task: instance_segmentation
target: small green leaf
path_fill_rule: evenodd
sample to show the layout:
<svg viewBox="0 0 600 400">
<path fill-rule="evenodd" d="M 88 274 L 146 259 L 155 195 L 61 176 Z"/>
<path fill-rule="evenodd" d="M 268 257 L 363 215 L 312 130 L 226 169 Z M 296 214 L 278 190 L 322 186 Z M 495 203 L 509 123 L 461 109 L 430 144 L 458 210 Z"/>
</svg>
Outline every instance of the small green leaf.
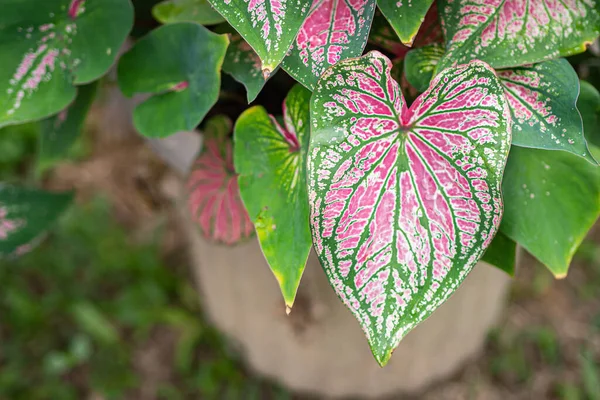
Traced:
<svg viewBox="0 0 600 400">
<path fill-rule="evenodd" d="M 217 33 L 229 33 L 230 44 L 226 53 L 222 69 L 236 80 L 244 85 L 246 89 L 248 103 L 253 102 L 264 86 L 266 82 L 261 69 L 261 61 L 259 57 L 246 41 L 230 27 L 225 24 L 217 28 Z"/>
<path fill-rule="evenodd" d="M 234 161 L 239 177 L 240 194 L 255 227 L 262 250 L 280 286 L 287 308 L 292 307 L 300 281 L 312 244 L 310 232 L 305 162 L 309 136 L 309 104 L 311 93 L 297 84 L 287 95 L 283 108 L 284 127 L 261 106 L 253 107 L 244 112 L 237 121 L 234 134 L 235 146 Z"/>
<path fill-rule="evenodd" d="M 107 318 L 96 306 L 91 303 L 85 302 L 74 304 L 71 310 L 72 317 L 82 330 L 87 333 L 95 339 L 104 344 L 113 344 L 119 341 L 119 333 Z"/>
<path fill-rule="evenodd" d="M 114 61 L 133 24 L 133 9 L 129 0 L 96 0 L 92 1 L 70 0 L 4 0 L 1 5 L 0 20 L 0 53 L 3 57 L 0 72 L 0 126 L 45 118 L 63 109 L 75 99 L 76 91 L 74 85 L 88 83 L 104 75 Z"/>
<path fill-rule="evenodd" d="M 34 189 L 29 189 L 0 184 L 0 257 L 15 255 L 20 255 L 29 251 L 34 244 L 35 240 L 50 227 L 71 202 L 73 197 L 71 193 L 52 193 Z"/>
<path fill-rule="evenodd" d="M 383 14 L 390 23 L 400 39 L 406 45 L 411 46 L 424 19 L 426 14 L 434 0 L 377 0 L 377 5 Z"/>
<path fill-rule="evenodd" d="M 600 2 L 589 0 L 573 0 L 568 2 L 545 0 L 526 1 L 516 0 L 499 0 L 485 4 L 480 0 L 439 0 L 438 5 L 445 34 L 448 51 L 438 66 L 439 71 L 451 65 L 464 63 L 474 59 L 485 61 L 495 68 L 514 67 L 575 54 L 585 51 L 587 45 L 594 41 L 600 33 Z"/>
<path fill-rule="evenodd" d="M 600 146 L 600 94 L 596 88 L 588 82 L 581 80 L 579 97 L 577 101 L 577 108 L 579 111 L 583 120 L 584 132 L 587 141 L 597 146 Z"/>
<path fill-rule="evenodd" d="M 255 50 L 262 62 L 261 69 L 267 78 L 281 62 L 290 48 L 300 29 L 309 11 L 311 0 L 287 0 L 265 1 L 260 2 L 252 0 L 208 0 L 212 5 L 247 42 Z"/>
<path fill-rule="evenodd" d="M 226 21 L 217 11 L 215 11 L 207 0 L 167 0 L 155 5 L 152 9 L 152 14 L 158 21 L 164 24 L 183 22 L 195 22 L 204 25 L 213 25 Z"/>
<path fill-rule="evenodd" d="M 571 259 L 587 233 L 600 214 L 600 168 L 594 166 L 581 158 L 565 152 L 551 151 L 513 147 L 510 154 L 503 181 L 503 193 L 505 201 L 505 210 L 500 230 L 508 237 L 521 245 L 548 268 L 558 279 L 566 276 Z"/>
<path fill-rule="evenodd" d="M 408 82 L 420 92 L 424 92 L 428 87 L 438 62 L 441 59 L 445 52 L 443 46 L 438 44 L 434 44 L 411 50 L 408 52 L 405 58 L 405 75 Z"/>
<path fill-rule="evenodd" d="M 95 97 L 97 86 L 97 82 L 79 87 L 75 102 L 67 108 L 55 116 L 43 121 L 41 125 L 40 146 L 38 162 L 40 169 L 44 169 L 50 166 L 63 157 L 68 151 L 79 135 L 85 119 Z"/>
<path fill-rule="evenodd" d="M 498 232 L 483 256 L 481 260 L 498 268 L 505 272 L 511 276 L 514 276 L 516 263 L 516 243 L 500 232 Z"/>
<path fill-rule="evenodd" d="M 159 27 L 137 42 L 133 48 L 121 57 L 118 67 L 118 83 L 125 96 L 132 96 L 137 93 L 150 93 L 154 95 L 136 107 L 133 118 L 135 126 L 140 133 L 148 137 L 164 137 L 177 132 L 192 130 L 199 124 L 218 98 L 220 85 L 220 71 L 228 43 L 227 35 L 216 35 L 199 24 L 183 22 Z"/>
</svg>

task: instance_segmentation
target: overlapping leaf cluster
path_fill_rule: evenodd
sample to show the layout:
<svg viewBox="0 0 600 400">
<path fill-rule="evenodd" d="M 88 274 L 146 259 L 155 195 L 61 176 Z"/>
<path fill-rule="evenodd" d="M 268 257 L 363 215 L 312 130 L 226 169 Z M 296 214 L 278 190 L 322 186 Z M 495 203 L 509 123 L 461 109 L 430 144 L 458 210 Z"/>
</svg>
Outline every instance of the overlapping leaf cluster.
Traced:
<svg viewBox="0 0 600 400">
<path fill-rule="evenodd" d="M 385 365 L 400 340 L 453 293 L 481 258 L 513 275 L 517 242 L 560 277 L 565 276 L 573 254 L 600 213 L 600 172 L 596 166 L 594 138 L 600 113 L 600 95 L 592 85 L 581 81 L 566 57 L 582 52 L 600 35 L 600 1 L 574 0 L 570 2 L 499 0 L 168 0 L 155 6 L 153 14 L 163 25 L 147 33 L 120 57 L 116 70 L 119 87 L 126 96 L 140 96 L 132 121 L 143 136 L 157 138 L 195 129 L 204 119 L 205 145 L 190 176 L 190 207 L 205 237 L 228 245 L 249 236 L 254 231 L 282 292 L 287 308 L 291 309 L 309 252 L 314 248 L 334 290 L 361 323 L 377 362 Z M 133 13 L 129 0 L 9 0 L 0 16 L 0 50 L 9 62 L 0 71 L 0 126 L 47 118 L 44 148 L 52 161 L 73 141 L 94 95 L 94 81 L 107 72 L 132 26 Z M 212 109 L 228 100 L 222 72 L 246 86 L 247 103 L 264 100 L 258 94 L 281 69 L 299 83 L 286 96 L 279 117 L 259 104 L 225 118 Z M 0 216 L 5 228 L 4 242 L 20 225 L 7 216 Z"/>
</svg>

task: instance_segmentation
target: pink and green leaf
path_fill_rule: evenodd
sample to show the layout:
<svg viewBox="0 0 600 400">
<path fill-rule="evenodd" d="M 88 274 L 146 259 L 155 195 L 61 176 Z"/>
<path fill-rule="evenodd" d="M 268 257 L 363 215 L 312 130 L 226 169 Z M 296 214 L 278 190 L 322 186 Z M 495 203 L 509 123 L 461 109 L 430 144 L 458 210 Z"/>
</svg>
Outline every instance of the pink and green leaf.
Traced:
<svg viewBox="0 0 600 400">
<path fill-rule="evenodd" d="M 600 215 L 600 168 L 589 163 L 581 158 L 565 152 L 512 147 L 503 182 L 503 192 L 505 200 L 505 211 L 500 230 L 508 237 L 518 243 L 541 262 L 558 278 L 565 277 L 574 254 L 588 232 Z"/>
<path fill-rule="evenodd" d="M 596 39 L 600 33 L 600 2 L 593 0 L 574 0 L 566 1 L 544 0 L 439 0 L 438 5 L 446 39 L 448 53 L 440 63 L 438 68 L 442 68 L 476 59 L 483 60 L 495 68 L 513 67 L 571 55 L 585 51 L 586 46 Z"/>
<path fill-rule="evenodd" d="M 313 244 L 333 288 L 354 314 L 364 330 L 375 358 L 382 366 L 388 361 L 393 350 L 407 333 L 425 319 L 455 291 L 480 258 L 496 233 L 502 214 L 501 180 L 511 142 L 510 113 L 501 85 L 492 69 L 480 61 L 443 71 L 432 82 L 430 88 L 407 109 L 398 84 L 390 76 L 391 62 L 378 52 L 371 52 L 363 57 L 343 61 L 325 72 L 315 89 L 311 103 L 311 136 L 307 162 L 308 190 Z"/>
<path fill-rule="evenodd" d="M 424 21 L 426 15 L 434 0 L 377 0 L 377 4 L 382 13 L 389 22 L 400 39 L 402 43 L 411 46 L 414 41 L 418 31 Z"/>
<path fill-rule="evenodd" d="M 193 168 L 188 180 L 188 206 L 192 217 L 197 223 L 203 236 L 208 239 L 230 245 L 252 236 L 254 229 L 240 197 L 237 175 L 234 171 L 232 142 L 229 137 L 232 127 L 231 121 L 226 116 L 216 116 L 206 121 L 203 148 Z"/>
<path fill-rule="evenodd" d="M 4 0 L 0 6 L 0 52 L 2 59 L 0 70 L 0 126 L 22 123 L 47 117 L 60 111 L 75 99 L 76 85 L 92 82 L 106 73 L 114 61 L 133 24 L 133 9 L 129 0 L 96 0 L 92 1 L 70 0 Z"/>
<path fill-rule="evenodd" d="M 585 158 L 592 163 L 596 163 L 588 149 L 581 118 L 576 106 L 579 89 L 579 81 L 576 73 L 567 60 L 557 59 L 517 68 L 498 70 L 497 74 L 504 88 L 513 119 L 513 128 L 512 145 L 552 150 L 564 150 Z M 435 52 L 430 46 L 409 51 L 406 57 L 404 70 L 408 82 L 422 92 L 434 73 L 435 66 L 443 54 L 440 47 Z"/>
<path fill-rule="evenodd" d="M 224 72 L 230 75 L 237 81 L 241 83 L 245 86 L 247 93 L 247 99 L 249 103 L 255 100 L 267 81 L 263 75 L 261 61 L 259 57 L 246 41 L 229 26 L 218 26 L 217 33 L 229 33 L 229 37 L 230 43 L 225 56 L 222 68 Z"/>
<path fill-rule="evenodd" d="M 220 73 L 229 41 L 226 35 L 217 35 L 199 24 L 184 22 L 180 23 L 165 25 L 154 30 L 136 43 L 133 48 L 121 57 L 118 67 L 118 80 L 119 86 L 124 94 L 131 97 L 137 93 L 152 93 L 151 97 L 136 107 L 133 114 L 134 125 L 141 134 L 148 137 L 164 137 L 177 132 L 193 130 L 202 120 L 218 99 L 220 87 Z"/>
<path fill-rule="evenodd" d="M 212 5 L 257 53 L 261 61 L 261 69 L 265 77 L 269 76 L 281 62 L 290 48 L 309 12 L 312 0 L 208 0 Z"/>
<path fill-rule="evenodd" d="M 38 190 L 6 185 L 2 184 L 0 188 L 0 258 L 20 255 L 29 251 L 33 245 L 51 226 L 66 209 L 73 200 L 73 193 L 54 193 Z"/>
<path fill-rule="evenodd" d="M 344 59 L 361 55 L 367 42 L 375 9 L 375 0 L 314 0 L 309 13 L 300 30 L 294 42 L 291 52 L 283 61 L 283 69 L 307 88 L 312 90 L 318 79 L 325 70 L 339 61 Z"/>
<path fill-rule="evenodd" d="M 311 93 L 300 85 L 296 85 L 288 94 L 283 107 L 283 126 L 261 106 L 251 107 L 241 115 L 236 123 L 234 135 L 235 146 L 234 163 L 239 176 L 240 193 L 243 201 L 254 224 L 263 253 L 280 286 L 288 310 L 292 307 L 300 281 L 312 244 L 310 232 L 305 162 L 309 136 L 309 106 Z"/>
</svg>

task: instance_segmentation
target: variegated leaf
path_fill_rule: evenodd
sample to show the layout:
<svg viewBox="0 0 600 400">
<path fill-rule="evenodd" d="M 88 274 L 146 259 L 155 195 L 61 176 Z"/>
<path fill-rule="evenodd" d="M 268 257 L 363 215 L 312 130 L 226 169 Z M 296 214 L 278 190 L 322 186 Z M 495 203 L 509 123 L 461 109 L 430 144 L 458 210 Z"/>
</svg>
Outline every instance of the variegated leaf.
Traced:
<svg viewBox="0 0 600 400">
<path fill-rule="evenodd" d="M 428 10 L 431 6 L 434 0 L 377 0 L 378 7 L 386 18 L 390 23 L 400 39 L 406 45 L 411 46 L 424 20 Z"/>
<path fill-rule="evenodd" d="M 262 62 L 261 68 L 265 77 L 269 76 L 281 62 L 290 48 L 310 9 L 311 0 L 208 0 L 212 5 L 247 42 L 256 51 Z"/>
<path fill-rule="evenodd" d="M 306 87 L 312 90 L 320 76 L 327 68 L 341 60 L 361 55 L 366 44 L 375 9 L 375 0 L 314 0 L 308 16 L 304 22 L 294 42 L 291 52 L 283 61 L 284 70 Z"/>
<path fill-rule="evenodd" d="M 572 0 L 566 1 L 542 0 L 440 0 L 438 4 L 446 39 L 448 52 L 437 68 L 441 69 L 457 63 L 463 63 L 473 59 L 483 60 L 495 68 L 512 67 L 579 53 L 600 34 L 600 3 L 596 0 Z"/>
<path fill-rule="evenodd" d="M 583 130 L 582 119 L 576 108 L 576 104 L 579 91 L 579 81 L 576 73 L 567 60 L 559 59 L 528 66 L 497 71 L 505 90 L 506 96 L 510 106 L 513 118 L 513 144 L 519 146 L 553 150 L 565 150 L 585 158 L 592 163 L 596 163 L 588 149 Z"/>
<path fill-rule="evenodd" d="M 288 311 L 292 307 L 300 281 L 312 244 L 310 233 L 305 163 L 309 136 L 309 104 L 311 93 L 300 85 L 296 85 L 289 93 L 283 105 L 283 126 L 261 106 L 252 107 L 243 113 L 237 120 L 234 135 L 235 146 L 234 163 L 239 176 L 240 193 L 243 201 L 254 224 L 263 253 L 280 286 Z"/>
<path fill-rule="evenodd" d="M 423 94 L 407 109 L 398 84 L 390 77 L 391 62 L 378 52 L 371 52 L 363 57 L 344 61 L 326 71 L 315 88 L 311 104 L 311 137 L 307 162 L 310 212 L 313 244 L 332 286 L 363 327 L 375 358 L 382 365 L 388 361 L 394 348 L 409 331 L 426 318 L 454 292 L 479 259 L 494 237 L 502 215 L 501 180 L 511 140 L 510 113 L 502 88 L 493 70 L 480 61 L 442 71 Z"/>
<path fill-rule="evenodd" d="M 202 152 L 194 165 L 188 181 L 188 206 L 192 216 L 197 223 L 203 236 L 209 239 L 226 244 L 233 244 L 252 235 L 254 229 L 239 195 L 238 178 L 234 170 L 233 159 L 232 140 L 228 137 L 232 127 L 231 121 L 226 116 L 216 116 L 206 122 L 204 139 Z"/>
<path fill-rule="evenodd" d="M 39 190 L 0 184 L 0 257 L 17 256 L 28 252 L 39 239 L 69 205 L 73 199 L 73 193 L 52 193 Z"/>
<path fill-rule="evenodd" d="M 579 81 L 576 73 L 567 60 L 557 59 L 517 68 L 498 70 L 497 73 L 504 88 L 513 118 L 513 134 L 512 145 L 552 150 L 564 150 L 585 158 L 592 163 L 596 163 L 588 149 L 583 129 L 582 120 L 576 108 L 576 103 L 579 90 Z M 407 54 L 405 61 L 405 72 L 407 80 L 421 92 L 432 77 L 437 61 L 442 57 L 441 48 L 434 52 L 431 48 L 425 47 L 412 50 Z"/>
<path fill-rule="evenodd" d="M 265 85 L 266 81 L 261 68 L 261 61 L 259 57 L 256 53 L 244 39 L 230 27 L 225 25 L 219 26 L 217 30 L 218 33 L 229 33 L 230 43 L 225 56 L 222 69 L 236 80 L 245 86 L 247 93 L 247 99 L 249 103 L 255 100 L 257 96 Z"/>
</svg>

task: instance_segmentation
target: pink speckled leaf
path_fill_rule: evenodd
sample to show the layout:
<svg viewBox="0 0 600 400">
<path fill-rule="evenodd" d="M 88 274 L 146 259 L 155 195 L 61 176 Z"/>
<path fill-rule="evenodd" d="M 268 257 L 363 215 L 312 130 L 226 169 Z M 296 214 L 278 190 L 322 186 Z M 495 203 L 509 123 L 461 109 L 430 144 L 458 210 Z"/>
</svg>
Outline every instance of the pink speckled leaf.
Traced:
<svg viewBox="0 0 600 400">
<path fill-rule="evenodd" d="M 306 87 L 312 90 L 318 79 L 325 70 L 339 61 L 347 58 L 361 55 L 366 44 L 375 9 L 375 0 L 314 0 L 308 16 L 304 22 L 294 42 L 291 52 L 283 61 L 283 67 L 289 74 Z"/>
<path fill-rule="evenodd" d="M 309 11 L 311 0 L 208 0 L 211 4 L 246 41 L 256 51 L 262 62 L 262 69 L 266 77 L 270 75 L 285 57 Z"/>
<path fill-rule="evenodd" d="M 313 244 L 332 286 L 363 327 L 375 358 L 382 365 L 388 361 L 393 350 L 407 333 L 426 318 L 454 292 L 482 255 L 496 233 L 502 214 L 501 180 L 511 141 L 510 113 L 501 85 L 492 69 L 479 61 L 443 71 L 408 110 L 397 82 L 390 77 L 391 62 L 379 52 L 371 52 L 363 57 L 344 61 L 326 71 L 314 90 L 311 106 L 311 133 L 307 169 Z"/>
<path fill-rule="evenodd" d="M 565 1 L 547 0 L 439 0 L 438 5 L 447 43 L 448 53 L 439 65 L 438 70 L 457 63 L 462 63 L 475 59 L 483 60 L 496 68 L 512 67 L 579 53 L 600 34 L 600 3 L 596 0 L 571 0 Z"/>
<path fill-rule="evenodd" d="M 237 175 L 234 170 L 233 159 L 232 141 L 229 137 L 232 127 L 231 121 L 226 116 L 216 116 L 206 122 L 203 149 L 191 172 L 188 182 L 188 204 L 192 217 L 196 220 L 203 236 L 209 239 L 226 244 L 233 244 L 252 235 L 254 229 L 247 212 L 242 203 L 240 196 Z"/>
</svg>

